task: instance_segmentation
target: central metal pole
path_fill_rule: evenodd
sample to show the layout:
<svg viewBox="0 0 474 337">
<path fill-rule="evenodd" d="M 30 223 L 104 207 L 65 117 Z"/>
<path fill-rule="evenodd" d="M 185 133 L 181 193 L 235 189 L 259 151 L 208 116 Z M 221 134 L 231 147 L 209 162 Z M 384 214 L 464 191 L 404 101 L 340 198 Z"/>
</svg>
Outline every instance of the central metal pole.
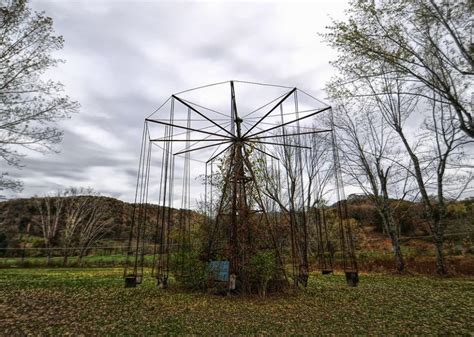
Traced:
<svg viewBox="0 0 474 337">
<path fill-rule="evenodd" d="M 231 274 L 235 274 L 239 282 L 245 282 L 243 272 L 248 259 L 248 249 L 245 238 L 249 235 L 248 220 L 248 216 L 246 188 L 245 186 L 249 179 L 245 176 L 244 163 L 244 148 L 242 138 L 242 134 L 241 125 L 243 121 L 238 115 L 235 94 L 234 84 L 231 80 L 231 106 L 235 136 L 233 143 L 234 158 L 232 170 L 232 199 L 230 229 L 230 270 Z"/>
</svg>

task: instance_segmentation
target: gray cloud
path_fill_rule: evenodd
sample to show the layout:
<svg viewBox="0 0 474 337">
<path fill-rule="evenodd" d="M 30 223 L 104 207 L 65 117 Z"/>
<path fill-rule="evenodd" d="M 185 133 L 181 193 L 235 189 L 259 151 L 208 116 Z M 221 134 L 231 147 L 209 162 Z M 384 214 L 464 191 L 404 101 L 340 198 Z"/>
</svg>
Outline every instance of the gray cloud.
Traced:
<svg viewBox="0 0 474 337">
<path fill-rule="evenodd" d="M 208 83 L 237 79 L 298 86 L 324 99 L 322 89 L 332 70 L 328 64 L 334 53 L 317 36 L 329 22 L 328 14 L 337 17 L 342 15 L 346 1 L 272 3 L 268 2 L 179 2 L 113 1 L 58 1 L 32 0 L 34 10 L 44 11 L 53 18 L 56 32 L 65 38 L 65 48 L 57 55 L 67 61 L 47 74 L 65 84 L 67 94 L 80 102 L 82 107 L 80 113 L 61 124 L 64 130 L 64 139 L 58 154 L 28 154 L 21 170 L 10 169 L 10 174 L 23 180 L 26 188 L 20 193 L 10 193 L 8 197 L 25 197 L 69 186 L 91 186 L 102 193 L 130 201 L 134 197 L 134 192 L 143 120 L 172 93 Z"/>
</svg>

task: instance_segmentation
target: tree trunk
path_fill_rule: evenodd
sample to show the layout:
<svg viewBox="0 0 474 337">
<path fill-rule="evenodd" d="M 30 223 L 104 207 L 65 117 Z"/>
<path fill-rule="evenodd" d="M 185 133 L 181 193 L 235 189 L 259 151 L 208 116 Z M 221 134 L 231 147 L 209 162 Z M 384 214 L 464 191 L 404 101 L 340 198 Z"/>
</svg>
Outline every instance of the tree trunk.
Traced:
<svg viewBox="0 0 474 337">
<path fill-rule="evenodd" d="M 434 235 L 433 233 L 436 256 L 436 270 L 438 274 L 444 276 L 448 274 L 448 273 L 445 260 L 444 251 L 444 233 L 443 229 L 439 221 L 435 224 L 435 231 Z"/>
<path fill-rule="evenodd" d="M 395 260 L 396 267 L 397 273 L 403 273 L 405 270 L 405 265 L 401 249 L 399 238 L 395 227 L 395 223 L 388 205 L 384 204 L 379 212 L 382 218 L 382 221 L 384 225 L 383 228 L 390 238 Z M 382 202 L 388 202 L 386 199 Z"/>
<path fill-rule="evenodd" d="M 66 266 L 68 262 L 68 251 L 69 250 L 65 249 L 63 257 L 63 266 Z"/>
<path fill-rule="evenodd" d="M 49 241 L 50 240 L 46 241 L 45 245 L 46 251 L 46 266 L 49 266 L 51 261 L 51 249 Z"/>
<path fill-rule="evenodd" d="M 401 250 L 400 243 L 397 235 L 395 231 L 393 230 L 394 229 L 390 230 L 389 234 L 391 241 L 394 254 L 397 272 L 402 273 L 405 271 L 405 265 L 403 257 Z"/>
<path fill-rule="evenodd" d="M 82 266 L 83 260 L 82 262 L 83 256 L 82 252 L 81 252 L 78 257 L 78 263 L 77 261 L 78 266 Z"/>
<path fill-rule="evenodd" d="M 80 250 L 78 258 L 78 266 L 82 266 L 83 262 L 83 258 L 86 252 L 87 248 L 84 248 Z"/>
<path fill-rule="evenodd" d="M 436 265 L 437 273 L 440 275 L 447 275 L 447 271 L 446 267 L 444 254 L 443 247 L 443 242 L 436 239 L 435 243 L 436 251 Z"/>
</svg>

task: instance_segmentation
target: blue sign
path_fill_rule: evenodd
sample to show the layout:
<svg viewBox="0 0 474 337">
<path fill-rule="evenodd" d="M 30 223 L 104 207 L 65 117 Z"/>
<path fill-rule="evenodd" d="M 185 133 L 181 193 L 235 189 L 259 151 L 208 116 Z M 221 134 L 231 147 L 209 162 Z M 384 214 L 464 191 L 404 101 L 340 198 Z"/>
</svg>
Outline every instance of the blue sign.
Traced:
<svg viewBox="0 0 474 337">
<path fill-rule="evenodd" d="M 229 261 L 211 261 L 209 264 L 209 272 L 213 279 L 217 281 L 227 282 L 229 279 L 229 275 L 230 265 Z"/>
</svg>

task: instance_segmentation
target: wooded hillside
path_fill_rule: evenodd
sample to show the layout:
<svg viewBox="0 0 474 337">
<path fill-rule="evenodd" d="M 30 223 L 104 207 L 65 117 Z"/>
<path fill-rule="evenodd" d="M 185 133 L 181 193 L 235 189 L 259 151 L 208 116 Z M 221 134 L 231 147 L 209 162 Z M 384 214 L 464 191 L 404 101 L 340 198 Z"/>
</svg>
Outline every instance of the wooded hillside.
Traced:
<svg viewBox="0 0 474 337">
<path fill-rule="evenodd" d="M 67 217 L 80 215 L 69 214 L 75 210 L 67 212 L 67 207 L 75 208 L 76 213 L 88 211 L 80 211 L 80 207 L 86 209 L 92 203 L 100 205 L 102 213 L 98 222 L 103 225 L 99 240 L 124 244 L 128 238 L 134 205 L 114 198 L 99 196 L 81 196 L 71 197 L 55 197 L 51 200 L 50 213 L 59 213 L 57 228 L 51 236 L 50 248 L 61 246 L 61 241 L 67 226 Z M 38 248 L 45 247 L 45 239 L 41 224 L 42 220 L 41 207 L 46 208 L 45 203 L 47 198 L 30 198 L 26 199 L 16 199 L 0 202 L 0 248 L 21 248 L 21 242 L 27 241 L 27 248 Z M 161 207 L 156 205 L 149 205 L 147 210 L 150 221 L 155 221 Z M 71 240 L 76 240 L 78 233 L 73 233 Z M 174 217 L 178 215 L 179 210 L 174 210 Z M 84 206 L 79 202 L 83 199 Z M 81 217 L 90 216 L 86 214 Z M 60 213 L 57 210 L 61 207 Z"/>
<path fill-rule="evenodd" d="M 25 235 L 29 235 L 28 246 L 34 248 L 44 247 L 44 241 L 40 223 L 41 217 L 38 205 L 45 198 L 29 198 L 27 199 L 16 199 L 0 202 L 0 247 L 18 248 Z M 352 195 L 348 199 L 348 215 L 356 223 L 359 235 L 359 249 L 363 250 L 375 246 L 381 246 L 386 238 L 379 235 L 384 232 L 380 216 L 370 200 L 364 196 Z M 104 205 L 105 213 L 102 221 L 108 223 L 100 239 L 104 240 L 125 243 L 128 237 L 134 205 L 111 197 L 93 196 L 91 200 L 97 200 Z M 474 197 L 460 201 L 448 204 L 447 224 L 447 231 L 448 241 L 460 245 L 464 239 L 472 239 L 474 226 Z M 402 237 L 414 239 L 419 238 L 429 241 L 429 231 L 421 204 L 405 201 L 391 200 L 396 210 L 394 215 L 399 226 L 398 230 Z M 59 245 L 60 238 L 65 225 L 65 219 L 60 217 L 57 231 L 52 239 L 51 246 Z M 152 205 L 148 208 L 150 219 L 155 219 L 160 206 Z M 83 198 L 84 196 L 77 197 L 63 197 L 66 204 L 76 198 Z M 178 210 L 173 210 L 177 215 Z M 379 241 L 377 245 L 373 241 Z M 337 206 L 333 204 L 330 208 Z"/>
</svg>

